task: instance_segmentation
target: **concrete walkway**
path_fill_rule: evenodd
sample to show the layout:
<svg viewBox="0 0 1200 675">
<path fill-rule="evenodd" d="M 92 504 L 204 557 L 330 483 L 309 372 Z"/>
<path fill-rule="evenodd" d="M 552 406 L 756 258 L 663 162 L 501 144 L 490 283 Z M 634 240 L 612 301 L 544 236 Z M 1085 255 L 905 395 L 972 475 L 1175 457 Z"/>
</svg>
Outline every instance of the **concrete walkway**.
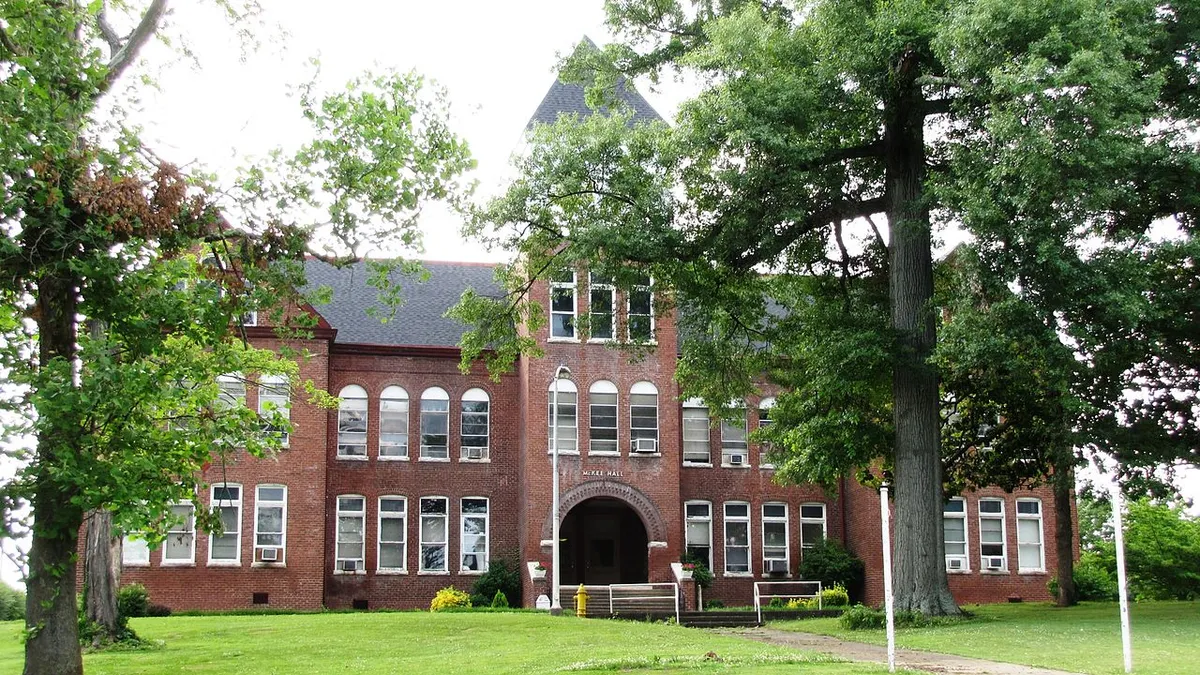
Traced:
<svg viewBox="0 0 1200 675">
<path fill-rule="evenodd" d="M 761 628 L 717 629 L 721 633 L 786 647 L 825 653 L 852 661 L 869 662 L 887 664 L 887 647 L 847 641 L 832 637 L 814 634 Z M 904 649 L 896 649 L 896 666 L 934 673 L 949 673 L 963 675 L 1073 675 L 1063 671 L 990 661 L 968 657 Z"/>
</svg>

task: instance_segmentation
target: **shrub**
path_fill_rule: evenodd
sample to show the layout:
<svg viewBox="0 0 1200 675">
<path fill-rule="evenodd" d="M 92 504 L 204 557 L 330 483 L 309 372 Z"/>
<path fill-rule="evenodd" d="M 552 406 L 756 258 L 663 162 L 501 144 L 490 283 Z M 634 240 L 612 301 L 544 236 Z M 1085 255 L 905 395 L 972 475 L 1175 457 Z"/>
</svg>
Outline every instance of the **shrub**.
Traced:
<svg viewBox="0 0 1200 675">
<path fill-rule="evenodd" d="M 804 551 L 799 567 L 800 579 L 821 581 L 824 587 L 832 588 L 840 585 L 847 593 L 848 603 L 859 599 L 865 571 L 864 564 L 859 558 L 835 541 L 825 540 Z"/>
<path fill-rule="evenodd" d="M 510 606 L 507 598 L 503 591 L 497 590 L 491 602 L 491 608 L 507 608 Z"/>
<path fill-rule="evenodd" d="M 715 609 L 721 609 L 725 607 L 725 603 L 719 599 L 706 600 L 704 604 L 705 608 L 710 610 Z"/>
<path fill-rule="evenodd" d="M 147 609 L 146 617 L 169 617 L 172 613 L 172 609 L 164 605 L 154 604 L 150 604 Z"/>
<path fill-rule="evenodd" d="M 826 608 L 833 607 L 842 607 L 849 606 L 850 602 L 849 594 L 846 588 L 840 584 L 836 584 L 832 587 L 823 589 L 821 593 L 821 606 Z"/>
<path fill-rule="evenodd" d="M 1095 552 L 1085 551 L 1081 555 L 1080 560 L 1073 566 L 1073 575 L 1079 600 L 1111 601 L 1116 599 L 1118 594 L 1117 582 L 1112 572 L 1108 570 L 1103 560 Z M 1047 585 L 1048 590 L 1052 596 L 1057 597 L 1059 588 L 1056 576 L 1050 580 Z"/>
<path fill-rule="evenodd" d="M 472 586 L 470 599 L 473 606 L 490 606 L 498 592 L 502 592 L 506 598 L 521 599 L 521 576 L 518 563 L 511 559 L 503 557 L 498 557 L 491 560 L 487 571 L 478 577 Z"/>
<path fill-rule="evenodd" d="M 839 619 L 840 625 L 849 630 L 873 630 L 886 628 L 886 612 L 882 609 L 876 609 L 857 604 L 843 612 Z M 896 628 L 909 628 L 933 626 L 958 623 L 962 621 L 972 619 L 973 615 L 964 612 L 962 616 L 946 617 L 930 617 L 915 611 L 895 611 L 894 616 L 894 623 Z"/>
<path fill-rule="evenodd" d="M 692 565 L 693 576 L 693 580 L 699 588 L 706 589 L 710 587 L 713 579 L 712 573 L 705 560 L 692 554 L 686 554 L 681 558 L 681 562 Z"/>
<path fill-rule="evenodd" d="M 431 603 L 430 607 L 430 611 L 438 611 L 450 608 L 463 607 L 471 607 L 471 597 L 465 592 L 453 587 L 447 587 L 438 591 Z"/>
<path fill-rule="evenodd" d="M 26 598 L 25 593 L 0 582 L 0 621 L 18 620 L 25 618 L 25 608 Z"/>
<path fill-rule="evenodd" d="M 118 615 L 127 618 L 135 618 L 147 616 L 149 605 L 149 592 L 143 584 L 133 583 L 120 588 L 117 595 L 117 601 Z"/>
</svg>

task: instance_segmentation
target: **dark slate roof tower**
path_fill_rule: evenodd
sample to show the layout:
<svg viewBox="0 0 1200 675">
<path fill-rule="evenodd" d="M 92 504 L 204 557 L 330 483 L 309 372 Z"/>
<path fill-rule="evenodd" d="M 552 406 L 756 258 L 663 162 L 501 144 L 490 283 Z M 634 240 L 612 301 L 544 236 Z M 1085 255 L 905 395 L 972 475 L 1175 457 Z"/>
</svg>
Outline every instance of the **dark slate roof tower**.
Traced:
<svg viewBox="0 0 1200 675">
<path fill-rule="evenodd" d="M 587 117 L 596 112 L 607 115 L 607 111 L 604 107 L 597 111 L 588 107 L 585 96 L 585 87 L 579 84 L 566 83 L 556 79 L 527 124 L 527 130 L 537 124 L 553 124 L 561 114 L 576 114 L 581 118 Z M 619 100 L 632 111 L 633 116 L 630 122 L 634 124 L 664 120 L 623 76 L 618 80 L 616 94 Z M 575 49 L 599 49 L 586 35 Z"/>
</svg>

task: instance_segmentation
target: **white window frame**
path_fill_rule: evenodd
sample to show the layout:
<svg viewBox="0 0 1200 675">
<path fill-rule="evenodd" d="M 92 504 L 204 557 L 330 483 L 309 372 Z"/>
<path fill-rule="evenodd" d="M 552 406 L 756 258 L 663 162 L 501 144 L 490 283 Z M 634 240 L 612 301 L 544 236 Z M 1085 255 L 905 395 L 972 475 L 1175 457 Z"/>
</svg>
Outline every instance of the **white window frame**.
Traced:
<svg viewBox="0 0 1200 675">
<path fill-rule="evenodd" d="M 210 488 L 209 509 L 220 509 L 223 517 L 224 509 L 236 509 L 237 516 L 234 520 L 238 528 L 232 533 L 225 529 L 221 535 L 213 534 L 209 536 L 208 558 L 207 565 L 212 566 L 241 566 L 241 543 L 243 527 L 242 518 L 243 514 L 244 492 L 241 484 L 233 483 L 213 484 Z M 226 538 L 232 535 L 234 542 L 234 558 L 218 558 L 214 557 L 215 544 L 217 540 Z M 216 494 L 219 489 L 228 490 L 237 489 L 237 499 L 217 500 Z M 221 522 L 224 526 L 224 518 Z"/>
<path fill-rule="evenodd" d="M 800 534 L 801 540 L 800 550 L 802 555 L 804 550 L 814 548 L 818 542 L 810 541 L 804 537 L 804 526 L 807 525 L 819 524 L 821 528 L 821 541 L 828 539 L 828 509 L 825 503 L 819 502 L 804 502 L 799 505 Z M 819 518 L 805 515 L 805 508 L 820 507 L 822 515 Z"/>
<path fill-rule="evenodd" d="M 339 393 L 339 404 L 337 422 L 337 459 L 367 460 L 368 452 L 368 435 L 369 427 L 368 394 L 362 386 L 352 384 L 342 387 Z M 349 427 L 349 423 L 356 422 L 360 416 L 362 431 L 355 431 L 344 430 L 344 426 Z M 361 451 L 351 450 L 360 447 Z"/>
<path fill-rule="evenodd" d="M 266 418 L 277 412 L 281 416 L 290 421 L 290 384 L 288 378 L 282 375 L 263 375 L 259 378 L 258 391 L 258 411 L 260 416 Z M 282 429 L 276 429 L 264 423 L 264 429 L 268 431 L 277 431 L 281 436 L 280 443 L 282 447 L 289 447 L 289 433 Z M 275 411 L 267 411 L 265 403 L 275 403 Z"/>
<path fill-rule="evenodd" d="M 334 574 L 365 574 L 365 553 L 367 502 L 365 496 L 358 494 L 344 494 L 336 496 L 335 529 Z M 360 542 L 344 541 L 341 525 L 343 519 L 358 519 L 361 538 Z M 355 557 L 341 555 L 342 545 L 352 545 L 358 543 L 358 551 Z M 343 500 L 359 500 L 361 504 L 361 509 L 343 508 Z M 353 572 L 343 569 L 343 561 L 352 561 L 356 563 L 356 568 Z"/>
<path fill-rule="evenodd" d="M 776 401 L 775 397 L 766 397 L 760 400 L 758 408 L 758 418 L 757 429 L 764 429 L 773 423 L 770 416 L 770 412 L 775 405 Z M 767 454 L 770 446 L 766 443 L 759 443 L 759 467 L 762 469 L 776 469 L 775 464 L 767 461 Z"/>
<path fill-rule="evenodd" d="M 723 418 L 720 423 L 721 441 L 721 466 L 727 468 L 750 468 L 749 453 L 749 446 L 747 434 L 747 414 L 744 405 L 741 401 L 734 401 L 730 408 L 741 411 L 743 426 L 738 426 L 734 423 Z M 741 464 L 735 464 L 731 460 L 734 455 L 740 455 L 743 460 Z"/>
<path fill-rule="evenodd" d="M 685 552 L 687 552 L 689 544 L 688 539 L 688 525 L 694 523 L 700 523 L 705 525 L 707 532 L 707 547 L 708 551 L 705 563 L 709 570 L 713 570 L 713 523 L 712 502 L 704 500 L 689 500 L 684 502 L 684 526 L 685 530 L 684 535 Z M 707 510 L 707 516 L 692 516 L 688 514 L 688 506 L 704 506 Z"/>
<path fill-rule="evenodd" d="M 378 406 L 379 418 L 378 458 L 383 461 L 407 461 L 409 457 L 409 447 L 411 400 L 407 391 L 402 387 L 395 385 L 389 385 L 381 392 Z M 397 422 L 403 420 L 404 433 L 387 434 L 399 437 L 385 441 L 384 427 L 386 422 Z"/>
<path fill-rule="evenodd" d="M 979 499 L 977 503 L 979 527 L 979 553 L 981 561 L 980 572 L 1003 573 L 1008 572 L 1008 563 L 1006 515 L 1005 501 L 1000 498 L 992 498 L 988 497 Z M 983 523 L 986 520 L 997 520 L 1000 524 L 1000 554 L 984 554 L 984 546 L 995 546 L 995 543 L 985 543 Z M 985 513 L 983 507 L 984 503 L 997 503 L 1000 507 L 998 514 L 993 512 Z M 986 559 L 999 556 L 1003 562 L 1000 568 L 989 567 Z"/>
<path fill-rule="evenodd" d="M 128 567 L 145 567 L 150 565 L 150 550 L 148 542 L 143 538 L 136 535 L 128 534 L 123 536 L 122 547 L 122 565 Z"/>
<path fill-rule="evenodd" d="M 620 455 L 619 432 L 620 427 L 619 410 L 619 390 L 615 384 L 607 380 L 600 380 L 593 383 L 589 389 L 589 454 L 598 455 Z M 596 424 L 597 414 L 597 408 L 612 408 L 613 426 L 607 426 L 601 427 Z M 598 430 L 612 433 L 614 439 L 600 439 L 604 443 L 611 443 L 611 449 L 596 450 L 597 441 L 596 434 Z M 596 403 L 596 396 L 613 396 L 613 403 Z"/>
<path fill-rule="evenodd" d="M 486 391 L 480 388 L 471 388 L 463 394 L 460 405 L 460 461 L 485 462 L 490 461 L 490 397 Z M 467 423 L 468 416 L 478 417 L 482 416 L 484 431 L 482 436 L 476 433 L 468 434 Z M 484 403 L 483 412 L 466 410 L 467 403 Z M 468 448 L 480 448 L 481 456 L 473 459 L 468 457 Z M 482 437 L 482 446 L 476 441 Z M 472 439 L 472 443 L 468 445 L 468 439 Z"/>
<path fill-rule="evenodd" d="M 724 559 L 724 576 L 753 576 L 753 557 L 752 514 L 750 502 L 745 501 L 726 501 L 723 505 Z M 747 570 L 730 570 L 729 550 L 745 548 Z M 730 523 L 745 523 L 746 541 L 745 546 L 732 544 L 730 534 Z M 729 516 L 729 506 L 745 506 L 745 516 Z"/>
<path fill-rule="evenodd" d="M 766 560 L 785 560 L 786 575 L 791 575 L 790 556 L 790 514 L 787 502 L 763 502 L 761 509 L 761 546 L 763 563 L 762 568 L 764 577 L 768 573 Z M 782 524 L 783 528 L 784 540 L 782 547 L 778 546 L 767 546 L 767 524 Z M 783 507 L 783 516 L 768 516 L 767 511 L 768 507 Z M 768 548 L 773 552 L 782 552 L 782 556 L 768 556 Z"/>
<path fill-rule="evenodd" d="M 437 461 L 442 462 L 449 461 L 450 435 L 450 397 L 444 388 L 434 386 L 425 389 L 421 396 L 420 405 L 420 454 L 419 461 Z M 444 445 L 426 444 L 426 436 L 437 436 L 441 434 L 427 433 L 427 420 L 431 425 L 438 416 L 444 419 L 445 437 Z M 439 402 L 444 404 L 444 410 L 426 410 L 426 403 L 433 404 Z M 433 454 L 433 449 L 442 448 L 442 454 Z"/>
<path fill-rule="evenodd" d="M 468 496 L 460 499 L 460 573 L 468 575 L 481 575 L 489 569 L 490 561 L 490 498 L 478 496 Z M 482 534 L 476 534 L 468 533 L 466 528 L 468 519 L 478 519 L 482 517 L 484 528 Z M 483 552 L 467 552 L 467 542 L 470 537 L 481 538 L 483 543 Z M 483 501 L 485 510 L 481 513 L 475 512 L 468 513 L 465 507 L 468 500 Z M 473 570 L 466 567 L 466 559 L 467 555 L 482 556 L 482 561 L 478 569 Z"/>
<path fill-rule="evenodd" d="M 195 505 L 189 502 L 182 502 L 171 505 L 172 521 L 168 529 L 167 537 L 177 537 L 181 538 L 188 537 L 188 553 L 187 557 L 172 558 L 168 557 L 170 551 L 169 542 L 164 542 L 161 564 L 165 566 L 177 565 L 186 566 L 191 566 L 195 564 L 196 531 L 195 526 Z M 177 519 L 175 513 L 176 509 L 186 509 L 186 513 L 181 520 Z"/>
<path fill-rule="evenodd" d="M 633 316 L 647 316 L 649 321 L 649 336 L 643 342 L 647 344 L 656 344 L 656 326 L 654 306 L 653 278 L 646 277 L 646 284 L 635 284 L 626 294 L 626 337 L 630 342 L 641 341 L 633 337 Z M 644 293 L 648 295 L 649 315 L 641 314 L 633 315 L 632 310 L 632 303 L 633 293 Z"/>
<path fill-rule="evenodd" d="M 617 300 L 615 287 L 610 280 L 604 280 L 589 272 L 589 298 L 588 302 L 589 318 L 589 342 L 597 342 L 602 343 L 611 342 L 617 338 Z M 596 314 L 606 315 L 609 321 L 609 336 L 596 336 L 595 328 L 596 324 L 595 318 Z M 596 292 L 607 293 L 608 303 L 608 312 L 597 312 L 595 308 Z"/>
<path fill-rule="evenodd" d="M 1018 557 L 1018 573 L 1041 573 L 1046 571 L 1043 510 L 1043 505 L 1041 500 L 1037 498 L 1017 498 L 1015 510 Z M 1037 546 L 1039 563 L 1037 567 L 1026 567 L 1021 564 L 1021 548 Z M 1031 543 L 1022 540 L 1021 522 L 1037 522 L 1038 541 Z M 1037 504 L 1037 514 L 1022 514 L 1021 509 L 1021 504 Z"/>
<path fill-rule="evenodd" d="M 253 536 L 254 548 L 254 564 L 285 566 L 286 562 L 287 524 L 288 513 L 287 504 L 288 499 L 287 486 L 280 484 L 258 484 L 255 490 L 255 511 Z M 281 531 L 277 533 L 273 532 L 268 533 L 260 531 L 260 511 L 264 508 L 280 508 L 282 514 Z M 262 561 L 260 551 L 269 548 L 278 548 L 280 552 L 279 560 L 274 561 Z M 262 492 L 264 488 L 282 490 L 283 498 L 279 500 L 262 498 Z M 274 535 L 279 534 L 280 540 L 279 545 L 271 544 L 262 544 L 259 539 L 260 535 Z"/>
<path fill-rule="evenodd" d="M 946 499 L 947 503 L 953 502 L 962 504 L 962 511 L 951 511 L 943 508 L 943 545 L 946 569 L 950 573 L 969 572 L 971 568 L 970 561 L 970 549 L 967 504 L 965 498 L 956 496 Z M 954 542 L 963 546 L 963 554 L 950 554 L 945 548 L 947 541 L 945 537 L 945 521 L 954 519 L 962 520 L 963 542 Z M 961 560 L 961 567 L 952 570 L 949 563 L 954 559 Z"/>
<path fill-rule="evenodd" d="M 220 408 L 228 409 L 238 405 L 245 405 L 247 394 L 246 385 L 244 379 L 240 373 L 236 372 L 217 376 L 217 381 L 219 392 L 217 399 L 217 403 Z"/>
<path fill-rule="evenodd" d="M 448 497 L 443 496 L 420 496 L 418 509 L 419 555 L 418 574 L 449 574 L 449 531 L 448 526 L 450 513 Z M 442 524 L 443 537 L 441 542 L 426 540 L 424 521 L 427 517 L 432 518 L 441 518 Z M 441 568 L 425 568 L 425 552 L 427 547 L 441 547 L 443 551 L 443 560 Z M 440 500 L 445 507 L 444 513 L 434 514 L 427 515 L 424 511 L 424 503 L 428 500 Z"/>
<path fill-rule="evenodd" d="M 634 384 L 630 389 L 629 412 L 629 421 L 631 456 L 636 456 L 640 454 L 660 454 L 661 450 L 659 434 L 660 430 L 660 399 L 657 387 L 649 381 L 641 381 Z M 634 415 L 634 408 L 650 408 L 651 406 L 643 404 L 635 404 L 636 396 L 654 396 L 653 414 L 654 427 L 634 427 L 634 421 L 639 417 Z M 632 452 L 639 438 L 654 438 L 656 446 L 656 453 L 636 453 Z"/>
<path fill-rule="evenodd" d="M 550 283 L 549 308 L 550 320 L 548 341 L 578 341 L 579 333 L 577 324 L 578 308 L 578 277 L 576 271 L 570 271 L 570 281 L 563 281 L 552 278 Z M 554 300 L 556 292 L 569 292 L 571 299 L 571 309 L 570 313 L 554 310 Z M 556 323 L 554 318 L 558 316 L 569 316 L 568 323 L 570 330 L 570 335 L 555 335 Z"/>
<path fill-rule="evenodd" d="M 406 497 L 397 495 L 381 495 L 377 501 L 377 573 L 384 574 L 407 574 L 407 524 L 408 506 Z M 385 567 L 383 551 L 385 546 L 399 546 L 401 563 L 399 567 Z M 400 521 L 401 540 L 384 540 L 384 520 L 388 521 L 395 520 Z M 384 510 L 384 501 L 401 503 L 402 511 Z"/>
<path fill-rule="evenodd" d="M 681 415 L 682 461 L 686 465 L 712 466 L 711 432 L 711 421 L 708 409 L 700 398 L 690 398 L 683 402 Z M 702 426 L 696 423 L 701 419 L 694 411 L 702 411 L 703 415 L 703 459 L 698 459 L 699 453 L 698 447 L 700 443 L 697 430 Z M 689 432 L 697 437 L 689 439 Z M 689 416 L 688 411 L 693 411 L 693 415 Z M 693 446 L 690 450 L 689 443 Z"/>
<path fill-rule="evenodd" d="M 558 423 L 559 431 L 557 438 L 559 455 L 574 455 L 579 454 L 578 445 L 578 390 L 576 385 L 571 379 L 559 379 L 557 399 L 555 399 L 555 381 L 551 382 L 548 388 L 547 423 L 547 454 L 554 452 L 552 445 L 554 440 L 553 427 L 555 420 L 553 406 L 559 406 Z M 564 415 L 561 408 L 564 404 L 574 406 L 576 415 L 568 417 Z M 570 395 L 569 402 L 564 403 Z"/>
</svg>

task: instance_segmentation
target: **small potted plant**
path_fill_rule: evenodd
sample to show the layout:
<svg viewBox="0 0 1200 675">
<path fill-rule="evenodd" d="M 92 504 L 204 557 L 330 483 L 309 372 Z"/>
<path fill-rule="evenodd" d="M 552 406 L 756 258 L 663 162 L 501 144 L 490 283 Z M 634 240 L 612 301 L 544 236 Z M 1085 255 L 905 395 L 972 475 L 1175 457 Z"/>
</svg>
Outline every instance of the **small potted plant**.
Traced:
<svg viewBox="0 0 1200 675">
<path fill-rule="evenodd" d="M 545 578 L 547 570 L 545 566 L 540 562 L 531 563 L 530 571 L 531 579 L 536 580 L 541 580 Z"/>
<path fill-rule="evenodd" d="M 696 568 L 696 564 L 691 562 L 681 562 L 681 579 L 692 579 Z"/>
</svg>

